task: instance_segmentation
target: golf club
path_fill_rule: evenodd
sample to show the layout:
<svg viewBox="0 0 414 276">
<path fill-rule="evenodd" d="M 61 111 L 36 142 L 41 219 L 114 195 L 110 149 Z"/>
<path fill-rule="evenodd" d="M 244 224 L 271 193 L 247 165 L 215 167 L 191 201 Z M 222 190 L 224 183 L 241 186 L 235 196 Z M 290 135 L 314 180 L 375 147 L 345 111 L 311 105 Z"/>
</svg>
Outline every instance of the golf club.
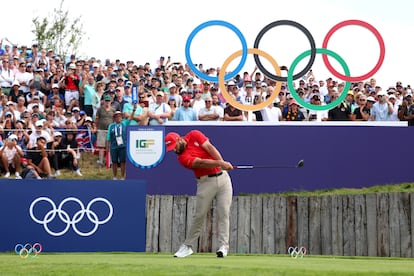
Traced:
<svg viewBox="0 0 414 276">
<path fill-rule="evenodd" d="M 298 162 L 297 164 L 293 166 L 279 165 L 241 165 L 233 166 L 234 169 L 247 169 L 264 168 L 301 168 L 304 166 L 304 161 L 303 159 L 299 161 Z"/>
</svg>

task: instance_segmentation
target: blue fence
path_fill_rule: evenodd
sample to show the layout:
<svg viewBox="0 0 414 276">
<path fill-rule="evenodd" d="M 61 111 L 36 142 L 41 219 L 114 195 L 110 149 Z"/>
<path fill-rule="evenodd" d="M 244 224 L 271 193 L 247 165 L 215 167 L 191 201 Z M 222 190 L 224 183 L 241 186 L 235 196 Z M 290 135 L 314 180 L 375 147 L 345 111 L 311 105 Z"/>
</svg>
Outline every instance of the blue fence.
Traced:
<svg viewBox="0 0 414 276">
<path fill-rule="evenodd" d="M 234 165 L 269 165 L 294 166 L 299 160 L 304 159 L 305 163 L 304 167 L 300 169 L 237 169 L 230 172 L 233 181 L 234 195 L 278 192 L 338 188 L 360 188 L 366 186 L 378 185 L 414 181 L 414 175 L 411 170 L 414 152 L 411 140 L 414 136 L 414 128 L 403 126 L 349 125 L 293 125 L 189 125 L 185 126 L 179 125 L 166 126 L 165 132 L 174 131 L 183 135 L 194 128 L 203 131 L 222 153 L 224 159 L 229 161 Z M 194 194 L 196 189 L 196 182 L 192 172 L 180 166 L 177 161 L 174 153 L 167 153 L 160 165 L 151 169 L 140 169 L 127 162 L 127 179 L 144 179 L 148 182 L 147 193 L 153 195 L 173 194 L 172 195 Z"/>
<path fill-rule="evenodd" d="M 5 180 L 0 182 L 0 216 L 2 223 L 0 230 L 0 251 L 14 251 L 16 244 L 40 243 L 46 252 L 85 252 L 108 251 L 145 251 L 145 226 L 146 184 L 142 181 L 78 181 L 64 180 L 58 181 L 40 180 L 36 181 L 16 180 Z"/>
</svg>

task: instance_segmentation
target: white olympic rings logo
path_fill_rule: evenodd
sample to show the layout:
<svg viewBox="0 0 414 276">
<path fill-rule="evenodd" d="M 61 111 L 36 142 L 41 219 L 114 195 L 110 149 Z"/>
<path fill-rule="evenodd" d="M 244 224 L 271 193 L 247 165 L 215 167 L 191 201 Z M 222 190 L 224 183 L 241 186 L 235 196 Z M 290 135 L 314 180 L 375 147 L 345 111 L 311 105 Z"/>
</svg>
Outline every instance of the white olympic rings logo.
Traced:
<svg viewBox="0 0 414 276">
<path fill-rule="evenodd" d="M 46 232 L 53 236 L 62 236 L 68 231 L 71 225 L 76 233 L 81 236 L 89 236 L 95 233 L 99 225 L 107 223 L 111 218 L 113 214 L 113 207 L 111 203 L 106 199 L 101 197 L 92 199 L 85 208 L 84 204 L 77 198 L 71 197 L 66 198 L 61 202 L 57 208 L 55 203 L 51 199 L 47 197 L 39 197 L 32 202 L 30 206 L 29 211 L 32 220 L 39 224 L 43 225 Z M 99 220 L 99 219 L 96 213 L 90 210 L 93 204 L 98 201 L 102 201 L 108 206 L 109 212 L 108 216 L 103 220 Z M 38 219 L 34 214 L 33 210 L 35 205 L 41 201 L 45 201 L 51 204 L 52 209 L 46 213 L 43 219 Z M 76 225 L 78 223 L 84 218 L 85 214 L 90 221 L 95 224 L 92 230 L 88 232 L 83 232 L 78 229 Z M 57 214 L 61 221 L 67 224 L 63 230 L 59 232 L 54 232 L 49 228 L 48 224 L 53 221 Z M 62 209 L 64 204 L 71 201 L 76 203 L 80 206 L 80 210 L 75 213 L 71 219 L 68 213 Z"/>
</svg>

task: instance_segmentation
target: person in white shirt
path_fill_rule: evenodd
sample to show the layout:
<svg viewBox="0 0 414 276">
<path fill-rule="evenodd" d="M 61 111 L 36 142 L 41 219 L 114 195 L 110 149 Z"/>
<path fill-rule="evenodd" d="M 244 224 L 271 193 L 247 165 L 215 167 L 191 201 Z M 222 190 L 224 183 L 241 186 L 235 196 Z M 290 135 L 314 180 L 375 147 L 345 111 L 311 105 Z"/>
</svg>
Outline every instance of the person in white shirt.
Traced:
<svg viewBox="0 0 414 276">
<path fill-rule="evenodd" d="M 268 105 L 268 106 L 261 110 L 263 121 L 268 121 L 277 122 L 282 121 L 282 113 L 280 108 L 276 107 L 275 107 L 273 103 L 272 103 Z M 266 98 L 266 99 L 270 97 L 270 95 L 269 94 Z"/>
<path fill-rule="evenodd" d="M 26 66 L 26 63 L 24 62 L 20 62 L 19 65 L 18 71 L 15 75 L 15 80 L 17 80 L 18 81 L 20 85 L 20 89 L 18 90 L 22 90 L 25 94 L 29 92 L 30 89 L 29 86 L 30 83 L 33 78 L 33 74 L 26 71 L 26 67 L 32 66 L 29 62 Z"/>
<path fill-rule="evenodd" d="M 2 92 L 7 95 L 9 95 L 10 90 L 12 86 L 15 76 L 14 72 L 9 67 L 9 62 L 7 59 L 3 58 L 2 63 L 2 69 L 0 75 L 0 87 L 2 88 Z"/>
<path fill-rule="evenodd" d="M 20 174 L 20 161 L 24 154 L 21 147 L 17 143 L 17 137 L 15 134 L 11 134 L 7 139 L 4 144 L 0 149 L 0 156 L 2 161 L 2 165 L 6 173 L 4 177 L 6 178 L 10 177 L 10 172 L 14 172 L 16 179 L 21 179 Z"/>
<path fill-rule="evenodd" d="M 211 97 L 207 97 L 205 100 L 205 107 L 200 109 L 199 113 L 198 118 L 200 121 L 216 121 L 220 120 L 220 116 L 219 112 L 212 104 L 212 99 Z"/>
<path fill-rule="evenodd" d="M 149 117 L 150 119 L 149 124 L 152 125 L 161 125 L 168 121 L 168 119 L 171 115 L 171 109 L 169 105 L 164 102 L 163 101 L 164 97 L 164 93 L 160 91 L 159 90 L 156 94 L 156 99 L 154 103 L 150 104 L 149 109 Z"/>
</svg>

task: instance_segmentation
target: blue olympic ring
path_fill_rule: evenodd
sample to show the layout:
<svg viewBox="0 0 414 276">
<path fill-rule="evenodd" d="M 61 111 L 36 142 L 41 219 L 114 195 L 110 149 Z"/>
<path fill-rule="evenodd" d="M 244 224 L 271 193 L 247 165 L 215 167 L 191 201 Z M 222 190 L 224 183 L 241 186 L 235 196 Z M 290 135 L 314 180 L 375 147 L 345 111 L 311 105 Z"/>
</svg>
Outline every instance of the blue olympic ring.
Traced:
<svg viewBox="0 0 414 276">
<path fill-rule="evenodd" d="M 193 40 L 196 34 L 203 29 L 207 27 L 216 25 L 226 27 L 230 29 L 236 33 L 240 40 L 242 44 L 242 55 L 241 60 L 239 64 L 235 69 L 235 70 L 225 75 L 225 81 L 231 79 L 237 75 L 239 71 L 241 71 L 246 62 L 248 53 L 248 48 L 247 43 L 243 35 L 239 29 L 235 26 L 225 21 L 217 20 L 212 20 L 201 24 L 194 29 L 190 34 L 187 40 L 185 48 L 185 55 L 187 60 L 187 64 L 194 73 L 202 79 L 211 82 L 218 82 L 218 77 L 209 76 L 202 72 L 196 67 L 192 61 L 190 54 L 190 47 Z"/>
</svg>

